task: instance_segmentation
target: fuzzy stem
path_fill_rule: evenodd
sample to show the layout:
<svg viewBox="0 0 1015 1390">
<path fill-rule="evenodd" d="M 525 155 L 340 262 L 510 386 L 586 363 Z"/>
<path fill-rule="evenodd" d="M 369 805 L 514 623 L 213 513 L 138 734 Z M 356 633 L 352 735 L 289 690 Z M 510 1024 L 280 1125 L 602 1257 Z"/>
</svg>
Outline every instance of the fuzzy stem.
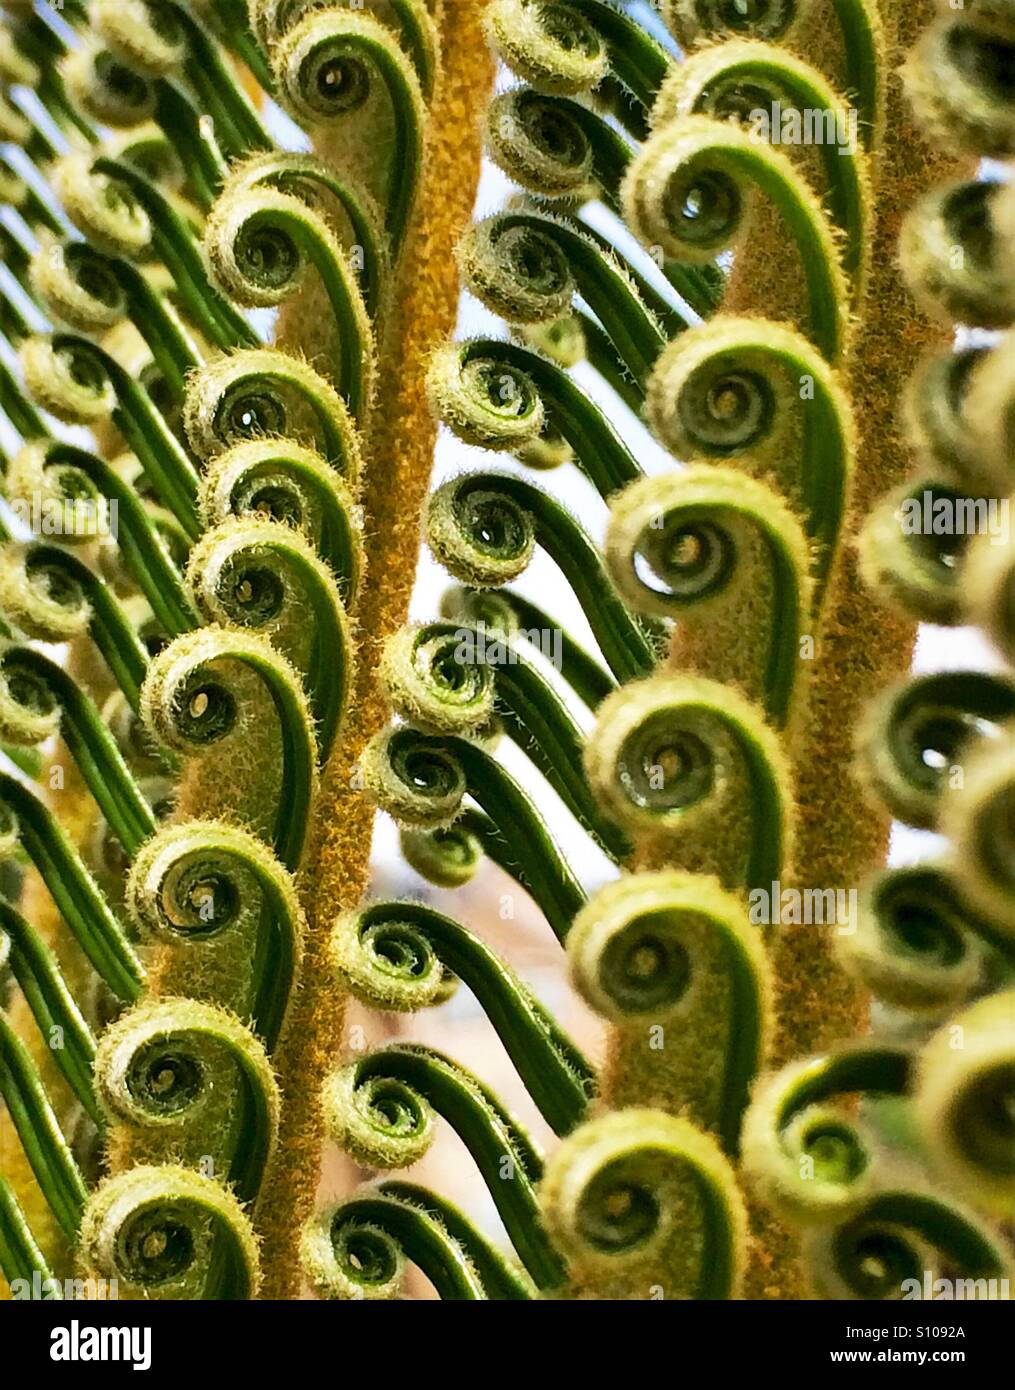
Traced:
<svg viewBox="0 0 1015 1390">
<path fill-rule="evenodd" d="M 886 88 L 882 139 L 871 165 L 875 193 L 865 289 L 843 371 L 860 433 L 851 507 L 827 593 L 825 615 L 800 708 L 788 732 L 800 811 L 793 866 L 782 875 L 795 888 L 855 888 L 886 856 L 889 820 L 871 809 L 852 774 L 854 729 L 871 696 L 910 666 L 914 624 L 886 612 L 860 582 L 851 542 L 874 502 L 906 475 L 912 464 L 896 420 L 902 387 L 924 353 L 947 340 L 948 332 L 917 313 L 897 267 L 897 246 L 902 216 L 921 193 L 954 167 L 954 160 L 923 144 L 903 95 L 898 69 L 904 56 L 934 15 L 934 0 L 901 5 L 884 0 L 885 36 L 878 58 Z M 869 997 L 837 964 L 833 929 L 781 926 L 767 943 L 775 986 L 774 1036 L 768 1062 L 772 1066 L 866 1032 Z M 761 204 L 751 241 L 738 256 L 724 310 L 799 321 L 803 309 L 800 268 L 794 257 L 772 256 L 770 247 L 779 234 L 773 212 Z M 758 1204 L 752 1211 L 753 1259 L 745 1290 L 749 1298 L 806 1299 L 794 1236 Z M 841 87 L 842 42 L 822 5 L 818 18 L 793 46 Z M 651 1103 L 651 1098 L 630 1095 L 624 1049 L 618 1037 L 605 1071 L 603 1092 L 606 1105 Z M 678 634 L 671 660 L 678 670 L 693 669 L 708 656 L 687 634 Z"/>
<path fill-rule="evenodd" d="M 321 1084 L 342 1047 L 344 1019 L 341 992 L 327 958 L 327 944 L 335 915 L 358 904 L 366 884 L 374 810 L 356 787 L 355 767 L 365 743 L 386 723 L 387 711 L 374 677 L 383 642 L 405 621 L 415 574 L 422 512 L 428 488 L 436 430 L 428 408 L 424 377 L 431 353 L 453 331 L 458 305 L 458 277 L 452 249 L 471 214 L 478 178 L 481 143 L 478 121 L 494 76 L 480 22 L 484 0 L 449 0 L 438 13 L 443 61 L 430 121 L 419 211 L 406 243 L 398 292 L 390 317 L 380 365 L 379 409 L 370 440 L 363 498 L 368 576 L 355 616 L 362 636 L 357 680 L 342 743 L 328 764 L 322 785 L 306 883 L 314 886 L 302 976 L 287 1036 L 277 1060 L 284 1098 L 277 1154 L 267 1176 L 260 1211 L 267 1298 L 293 1297 L 299 1290 L 299 1237 L 317 1191 L 324 1131 L 320 1103 Z"/>
<path fill-rule="evenodd" d="M 932 0 L 905 6 L 885 5 L 888 45 L 882 60 L 887 80 L 885 134 L 876 172 L 877 190 L 866 313 L 861 319 L 847 371 L 859 436 L 851 515 L 838 569 L 830 590 L 826 622 L 812 670 L 807 706 L 794 737 L 801 815 L 797 854 L 799 886 L 854 886 L 886 857 L 889 818 L 872 811 L 852 773 L 854 733 L 860 713 L 872 695 L 910 667 L 915 625 L 886 611 L 860 581 L 851 540 L 878 498 L 901 481 L 914 465 L 898 427 L 899 400 L 904 384 L 925 352 L 948 342 L 951 331 L 927 320 L 915 307 L 896 264 L 900 218 L 922 192 L 955 168 L 955 160 L 924 145 L 900 89 L 898 63 L 934 16 Z M 821 1049 L 866 1027 L 867 999 L 833 962 L 829 935 L 804 928 L 775 937 L 774 962 L 779 983 L 779 1020 L 774 1061 Z"/>
<path fill-rule="evenodd" d="M 901 60 L 934 16 L 934 0 L 919 0 L 911 5 L 883 5 L 887 43 L 881 60 L 886 78 L 884 137 L 874 170 L 875 197 L 866 300 L 846 374 L 859 430 L 852 508 L 810 679 L 807 705 L 795 731 L 793 752 L 800 809 L 796 887 L 856 887 L 886 856 L 890 820 L 870 807 L 852 772 L 854 729 L 869 697 L 909 668 L 916 629 L 910 621 L 885 610 L 859 579 L 852 542 L 860 523 L 880 496 L 903 479 L 913 464 L 898 427 L 898 404 L 903 385 L 924 353 L 947 342 L 951 331 L 929 321 L 915 308 L 897 267 L 897 243 L 902 215 L 921 193 L 954 169 L 954 159 L 924 145 L 902 93 L 898 70 Z M 776 1028 L 772 1060 L 775 1065 L 867 1031 L 869 1006 L 866 993 L 844 973 L 835 958 L 832 933 L 805 926 L 779 929 L 770 946 L 776 988 Z M 764 1219 L 747 1288 L 757 1298 L 801 1297 L 791 1240 L 781 1226 Z"/>
</svg>

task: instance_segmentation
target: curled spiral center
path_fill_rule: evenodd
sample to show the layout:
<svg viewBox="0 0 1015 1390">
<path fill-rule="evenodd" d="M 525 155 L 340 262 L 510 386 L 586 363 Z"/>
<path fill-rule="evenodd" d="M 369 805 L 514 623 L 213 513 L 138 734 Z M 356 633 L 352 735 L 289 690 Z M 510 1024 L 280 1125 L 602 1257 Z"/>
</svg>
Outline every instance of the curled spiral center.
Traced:
<svg viewBox="0 0 1015 1390">
<path fill-rule="evenodd" d="M 387 755 L 391 772 L 405 788 L 423 798 L 439 803 L 450 803 L 464 795 L 465 783 L 462 770 L 453 757 L 438 744 L 420 742 L 420 736 L 415 731 L 408 729 L 396 732 L 388 744 Z"/>
<path fill-rule="evenodd" d="M 674 781 L 684 776 L 688 768 L 689 762 L 686 749 L 682 746 L 664 745 L 656 751 L 649 766 L 653 769 L 658 768 L 662 773 L 665 781 Z"/>
<path fill-rule="evenodd" d="M 904 721 L 898 736 L 908 742 L 905 758 L 915 783 L 936 792 L 943 786 L 952 768 L 959 764 L 964 747 L 978 734 L 988 735 L 989 725 L 962 711 L 939 708 L 932 708 L 927 710 L 916 710 L 911 721 Z"/>
<path fill-rule="evenodd" d="M 626 1012 L 643 1012 L 674 1006 L 685 994 L 693 977 L 689 952 L 678 938 L 679 919 L 665 911 L 639 917 L 611 939 L 603 952 L 599 972 L 601 985 L 617 1005 Z"/>
<path fill-rule="evenodd" d="M 26 571 L 31 582 L 38 585 L 49 601 L 62 608 L 74 611 L 84 604 L 84 596 L 80 585 L 74 577 L 61 569 L 58 565 L 36 560 L 26 564 Z"/>
<path fill-rule="evenodd" d="M 516 110 L 522 128 L 533 144 L 557 161 L 572 166 L 581 164 L 588 154 L 588 142 L 579 126 L 561 108 L 554 106 L 537 93 L 526 90 L 520 94 L 516 104 Z"/>
<path fill-rule="evenodd" d="M 994 1066 L 965 1089 L 955 1111 L 952 1124 L 956 1142 L 975 1163 L 991 1172 L 1009 1177 L 1015 1175 L 1015 1062 Z"/>
<path fill-rule="evenodd" d="M 663 710 L 627 739 L 621 750 L 618 762 L 618 775 L 627 796 L 636 805 L 649 810 L 664 811 L 688 808 L 705 798 L 713 789 L 715 777 L 714 759 L 707 743 L 698 734 L 673 728 L 671 717 Z"/>
<path fill-rule="evenodd" d="M 289 284 L 302 267 L 302 256 L 292 237 L 284 230 L 257 220 L 244 227 L 236 242 L 236 256 L 250 277 L 262 286 L 277 289 Z"/>
<path fill-rule="evenodd" d="M 729 533 L 708 522 L 694 522 L 677 515 L 665 519 L 662 526 L 652 525 L 643 533 L 639 550 L 635 558 L 635 567 L 642 584 L 655 592 L 664 592 L 676 599 L 703 599 L 721 590 L 731 577 L 736 565 L 736 547 Z M 664 591 L 650 581 L 653 574 L 665 587 Z"/>
<path fill-rule="evenodd" d="M 301 498 L 297 489 L 282 482 L 261 484 L 258 488 L 250 493 L 247 503 L 241 506 L 240 510 L 264 517 L 266 519 L 290 525 L 297 529 L 302 527 L 304 520 L 304 510 Z"/>
<path fill-rule="evenodd" d="M 1015 94 L 1015 44 L 998 34 L 980 31 L 967 23 L 956 23 L 947 31 L 946 42 L 949 57 L 956 69 L 978 85 L 990 88 L 996 97 L 1010 102 Z"/>
<path fill-rule="evenodd" d="M 431 755 L 416 753 L 406 760 L 406 772 L 411 785 L 421 791 L 435 791 L 443 785 L 445 770 L 442 763 Z"/>
<path fill-rule="evenodd" d="M 204 1070 L 196 1058 L 177 1049 L 168 1049 L 165 1043 L 159 1040 L 149 1044 L 134 1058 L 127 1076 L 127 1087 L 132 1097 L 142 1108 L 154 1111 L 165 1117 L 176 1115 L 192 1106 L 204 1090 Z"/>
<path fill-rule="evenodd" d="M 842 1184 L 853 1182 L 860 1176 L 867 1166 L 867 1157 L 855 1134 L 845 1125 L 823 1121 L 809 1128 L 804 1138 L 804 1151 L 813 1163 L 814 1177 L 820 1180 Z"/>
<path fill-rule="evenodd" d="M 485 400 L 500 413 L 512 418 L 522 418 L 531 411 L 533 393 L 530 385 L 521 374 L 493 361 L 483 361 L 471 364 L 473 378 Z"/>
<path fill-rule="evenodd" d="M 104 51 L 95 56 L 94 69 L 97 80 L 120 100 L 129 105 L 142 107 L 147 101 L 150 94 L 149 85 L 144 78 L 116 59 L 111 53 Z"/>
<path fill-rule="evenodd" d="M 314 91 L 330 112 L 348 113 L 358 110 L 368 98 L 371 86 L 369 71 L 364 63 L 347 54 L 334 54 L 318 60 L 312 79 Z"/>
<path fill-rule="evenodd" d="M 963 935 L 945 916 L 940 907 L 931 902 L 925 902 L 915 897 L 900 898 L 882 905 L 882 911 L 887 913 L 891 931 L 909 950 L 920 956 L 933 959 L 943 966 L 955 965 L 965 954 Z"/>
<path fill-rule="evenodd" d="M 475 684 L 475 670 L 458 657 L 457 650 L 445 646 L 431 661 L 430 670 L 435 682 L 446 689 L 449 693 L 460 693 L 471 689 Z"/>
<path fill-rule="evenodd" d="M 216 430 L 229 442 L 251 438 L 260 435 L 284 435 L 287 431 L 287 413 L 283 403 L 276 397 L 263 393 L 251 392 L 241 387 L 224 399 L 215 415 Z"/>
<path fill-rule="evenodd" d="M 875 1229 L 854 1233 L 848 1229 L 837 1241 L 836 1256 L 847 1272 L 848 1280 L 859 1298 L 877 1300 L 898 1294 L 904 1280 L 910 1278 L 922 1279 L 922 1256 L 895 1231 Z"/>
<path fill-rule="evenodd" d="M 60 498 L 71 502 L 86 501 L 98 503 L 100 496 L 98 490 L 81 471 L 71 468 L 66 468 L 59 471 L 57 481 L 57 490 Z"/>
<path fill-rule="evenodd" d="M 364 942 L 382 962 L 395 973 L 415 979 L 423 978 L 429 971 L 432 961 L 432 953 L 426 941 L 417 934 L 399 924 L 380 924 L 369 929 L 364 935 Z"/>
<path fill-rule="evenodd" d="M 228 876 L 205 864 L 183 865 L 181 870 L 167 881 L 163 894 L 163 911 L 171 927 L 179 932 L 197 936 L 213 934 L 233 922 L 238 915 L 240 904 L 238 888 Z"/>
<path fill-rule="evenodd" d="M 551 6 L 543 4 L 538 9 L 539 23 L 544 35 L 555 43 L 565 52 L 577 53 L 590 58 L 596 57 L 601 50 L 601 41 L 594 28 L 575 11 L 567 6 Z"/>
<path fill-rule="evenodd" d="M 529 542 L 529 530 L 522 515 L 503 498 L 473 494 L 460 500 L 458 514 L 464 528 L 478 547 L 499 556 L 512 557 L 526 553 Z"/>
<path fill-rule="evenodd" d="M 699 566 L 706 547 L 700 534 L 691 530 L 686 530 L 677 533 L 670 538 L 667 554 L 668 566 L 679 570 L 695 569 Z"/>
<path fill-rule="evenodd" d="M 124 185 L 114 180 L 101 176 L 95 180 L 95 194 L 109 210 L 139 223 L 143 220 L 144 214 L 131 191 Z"/>
<path fill-rule="evenodd" d="M 97 395 L 102 393 L 106 386 L 106 378 L 101 366 L 86 353 L 72 348 L 59 349 L 57 355 L 58 361 L 62 362 L 71 380 L 77 385 Z"/>
<path fill-rule="evenodd" d="M 921 529 L 909 534 L 908 538 L 915 551 L 927 560 L 949 570 L 955 569 L 969 545 L 970 536 L 960 526 L 952 530 L 945 530 L 939 533 L 933 530 Z M 959 514 L 963 505 L 962 495 L 954 489 L 922 486 L 909 495 L 908 502 L 920 506 L 930 505 L 936 513 L 940 504 L 954 514 Z"/>
<path fill-rule="evenodd" d="M 539 113 L 533 124 L 533 133 L 541 145 L 560 159 L 569 162 L 575 161 L 584 150 L 579 134 L 575 128 L 563 122 L 557 114 L 545 110 Z"/>
<path fill-rule="evenodd" d="M 721 171 L 687 171 L 679 168 L 669 177 L 663 197 L 663 211 L 667 226 L 674 236 L 688 244 L 704 247 L 720 246 L 730 239 L 740 221 L 742 210 L 742 198 L 736 183 L 729 175 Z"/>
<path fill-rule="evenodd" d="M 130 1279 L 141 1285 L 154 1286 L 169 1282 L 185 1273 L 192 1263 L 195 1251 L 193 1233 L 184 1223 L 158 1211 L 142 1211 L 127 1220 L 120 1232 L 118 1242 L 119 1264 Z"/>
<path fill-rule="evenodd" d="M 506 273 L 523 284 L 527 291 L 550 296 L 558 295 L 571 281 L 571 273 L 565 254 L 552 237 L 525 225 L 510 225 L 502 229 L 496 243 L 499 255 L 503 256 Z"/>
<path fill-rule="evenodd" d="M 51 691 L 46 683 L 30 671 L 20 669 L 6 658 L 0 666 L 10 697 L 18 705 L 35 715 L 44 716 L 52 714 L 58 707 Z"/>
<path fill-rule="evenodd" d="M 253 567 L 245 566 L 240 573 L 233 573 L 223 577 L 226 604 L 234 618 L 244 626 L 256 627 L 275 619 L 283 608 L 285 599 L 285 586 L 280 576 L 267 567 Z"/>
<path fill-rule="evenodd" d="M 660 1220 L 660 1209 L 656 1197 L 631 1171 L 631 1161 L 621 1158 L 606 1164 L 593 1178 L 584 1191 L 578 1204 L 577 1223 L 579 1234 L 595 1249 L 612 1255 L 635 1250 L 657 1231 Z"/>
<path fill-rule="evenodd" d="M 419 1098 L 410 1088 L 399 1081 L 387 1078 L 373 1078 L 367 1083 L 365 1099 L 372 1124 L 395 1136 L 413 1136 L 426 1125 L 426 1117 Z"/>
<path fill-rule="evenodd" d="M 192 684 L 187 683 L 176 703 L 179 727 L 182 735 L 197 742 L 210 743 L 222 738 L 231 732 L 237 722 L 238 712 L 237 703 L 232 693 L 222 685 L 212 680 L 199 679 Z"/>
<path fill-rule="evenodd" d="M 775 399 L 771 385 L 761 374 L 742 370 L 732 371 L 720 366 L 718 371 L 710 364 L 693 376 L 680 396 L 678 408 L 682 424 L 691 439 L 718 453 L 734 453 L 758 442 L 770 431 L 775 415 Z"/>
<path fill-rule="evenodd" d="M 516 262 L 523 277 L 531 282 L 539 283 L 549 278 L 547 272 L 551 266 L 551 262 L 542 246 L 527 246 L 516 252 Z"/>
<path fill-rule="evenodd" d="M 990 213 L 992 185 L 975 183 L 958 187 L 945 199 L 942 209 L 946 230 L 952 245 L 961 247 L 975 269 L 988 270 L 993 268 L 996 252 L 996 237 Z"/>
<path fill-rule="evenodd" d="M 87 254 L 87 248 L 75 246 L 68 249 L 65 255 L 65 261 L 80 289 L 110 309 L 114 309 L 122 305 L 123 297 L 116 279 L 101 263 Z"/>
<path fill-rule="evenodd" d="M 398 1273 L 398 1256 L 391 1240 L 381 1232 L 362 1226 L 337 1226 L 342 1217 L 339 1213 L 332 1234 L 332 1244 L 340 1264 L 358 1283 L 381 1285 L 388 1283 Z"/>
<path fill-rule="evenodd" d="M 758 82 L 746 81 L 738 75 L 731 75 L 728 80 L 719 82 L 703 92 L 697 106 L 721 120 L 735 119 L 742 122 L 750 121 L 753 111 L 766 109 L 781 95 L 778 89 Z"/>
</svg>

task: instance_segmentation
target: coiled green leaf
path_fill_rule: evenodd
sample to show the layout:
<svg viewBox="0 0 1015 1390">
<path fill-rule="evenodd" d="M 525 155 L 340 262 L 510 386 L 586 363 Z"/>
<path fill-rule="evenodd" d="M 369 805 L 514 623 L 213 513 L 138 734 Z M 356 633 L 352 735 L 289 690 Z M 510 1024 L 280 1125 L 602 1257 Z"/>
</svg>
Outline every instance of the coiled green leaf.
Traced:
<svg viewBox="0 0 1015 1390">
<path fill-rule="evenodd" d="M 290 876 L 260 840 L 239 828 L 222 822 L 191 820 L 163 827 L 143 846 L 125 879 L 125 907 L 143 940 L 169 946 L 176 964 L 171 976 L 174 988 L 184 987 L 198 999 L 228 1001 L 237 1014 L 250 1019 L 270 1054 L 279 1038 L 301 957 L 306 926 Z"/>
<path fill-rule="evenodd" d="M 760 1082 L 746 1116 L 742 1140 L 743 1169 L 765 1201 L 785 1217 L 802 1224 L 824 1223 L 848 1212 L 870 1192 L 878 1174 L 878 1146 L 870 1126 L 843 1102 L 852 1092 L 894 1096 L 906 1094 L 912 1083 L 912 1058 L 903 1047 L 869 1042 L 792 1063 Z"/>
<path fill-rule="evenodd" d="M 624 185 L 624 204 L 629 224 L 645 245 L 659 245 L 668 256 L 698 263 L 709 261 L 740 238 L 746 230 L 745 212 L 750 193 L 759 188 L 776 206 L 799 253 L 809 293 L 807 333 L 829 362 L 835 362 L 846 348 L 849 296 L 838 247 L 823 208 L 788 158 L 777 148 L 756 143 L 749 133 L 732 124 L 705 116 L 688 116 L 662 128 L 648 140 L 630 166 Z"/>
<path fill-rule="evenodd" d="M 505 1046 L 536 1105 L 557 1133 L 567 1133 L 583 1118 L 594 1087 L 593 1073 L 580 1052 L 529 990 L 517 978 L 479 938 L 456 921 L 424 905 L 411 902 L 374 903 L 336 922 L 331 939 L 331 957 L 342 979 L 358 998 L 375 1008 L 411 1012 L 437 1001 L 449 971 L 473 991 Z"/>
<path fill-rule="evenodd" d="M 269 1062 L 260 1043 L 238 1020 L 223 1009 L 188 999 L 163 998 L 140 1004 L 120 1017 L 104 1031 L 95 1058 L 95 1075 L 102 1101 L 110 1115 L 141 1136 L 155 1152 L 207 1151 L 210 1128 L 226 1122 L 232 1131 L 227 1179 L 241 1203 L 254 1199 L 274 1142 L 278 1119 L 279 1097 Z M 229 1114 L 220 1115 L 222 1093 L 229 1096 Z"/>
<path fill-rule="evenodd" d="M 364 786 L 374 801 L 400 824 L 413 829 L 434 830 L 451 826 L 461 813 L 463 797 L 468 793 L 487 814 L 469 820 L 469 827 L 479 835 L 488 854 L 532 893 L 558 938 L 563 940 L 585 895 L 529 796 L 500 764 L 480 746 L 460 738 L 430 736 L 404 725 L 385 731 L 369 743 L 360 764 Z"/>
<path fill-rule="evenodd" d="M 141 1165 L 104 1181 L 91 1196 L 82 1221 L 80 1240 L 81 1257 L 87 1269 L 100 1277 L 117 1279 L 121 1297 L 172 1300 L 196 1298 L 244 1300 L 257 1296 L 260 1274 L 256 1236 L 236 1197 L 214 1180 L 182 1167 Z"/>
<path fill-rule="evenodd" d="M 653 1109 L 621 1110 L 590 1121 L 562 1144 L 551 1158 L 540 1191 L 540 1203 L 554 1240 L 572 1261 L 572 1278 L 619 1298 L 650 1297 L 725 1299 L 737 1297 L 746 1260 L 747 1216 L 733 1171 L 716 1143 L 685 1120 Z"/>
<path fill-rule="evenodd" d="M 683 619 L 683 629 L 704 630 L 718 653 L 738 646 L 734 673 L 742 687 L 762 702 L 775 726 L 786 723 L 800 666 L 800 642 L 811 614 L 810 556 L 807 541 L 795 517 L 772 489 L 728 468 L 703 466 L 642 480 L 628 487 L 613 504 L 605 548 L 608 567 L 621 593 L 636 612 Z M 758 634 L 758 644 L 743 639 L 744 631 Z"/>
<path fill-rule="evenodd" d="M 567 941 L 574 983 L 591 1006 L 617 1023 L 621 1056 L 612 1063 L 614 1104 L 622 1105 L 644 1080 L 648 1090 L 717 1133 L 726 1153 L 736 1153 L 741 1122 L 751 1087 L 764 1056 L 771 1003 L 771 981 L 759 935 L 740 903 L 710 878 L 670 871 L 629 875 L 600 889 L 580 912 Z M 648 1045 L 653 1028 L 670 1034 L 666 1046 L 676 1049 L 661 1077 Z"/>
<path fill-rule="evenodd" d="M 857 736 L 864 771 L 872 790 L 892 814 L 916 826 L 933 830 L 937 825 L 946 789 L 961 780 L 957 774 L 978 741 L 991 727 L 1015 717 L 1015 686 L 1007 679 L 971 672 L 945 672 L 916 678 L 888 692 L 871 706 Z"/>
<path fill-rule="evenodd" d="M 427 520 L 427 541 L 437 560 L 462 582 L 481 588 L 495 588 L 518 577 L 526 568 L 538 541 L 565 575 L 580 602 L 611 671 L 621 680 L 647 674 L 655 666 L 655 656 L 648 638 L 623 605 L 606 572 L 597 550 L 577 521 L 551 496 L 512 474 L 465 474 L 444 484 L 432 495 Z"/>
<path fill-rule="evenodd" d="M 554 1288 L 563 1281 L 563 1267 L 545 1235 L 533 1187 L 542 1175 L 542 1163 L 530 1139 L 492 1093 L 463 1068 L 428 1048 L 397 1045 L 384 1048 L 333 1074 L 326 1086 L 324 1100 L 326 1121 L 332 1136 L 360 1160 L 374 1167 L 404 1167 L 423 1155 L 432 1137 L 434 1111 L 442 1115 L 458 1132 L 481 1172 L 518 1255 L 539 1288 Z"/>
<path fill-rule="evenodd" d="M 142 693 L 142 717 L 157 738 L 171 749 L 192 756 L 202 755 L 231 734 L 241 739 L 251 734 L 251 722 L 256 716 L 235 685 L 240 671 L 250 671 L 272 704 L 281 736 L 280 785 L 286 789 L 286 802 L 277 806 L 273 832 L 274 846 L 283 864 L 292 871 L 300 859 L 310 805 L 315 787 L 316 745 L 310 715 L 299 677 L 282 657 L 257 635 L 207 627 L 174 640 L 153 660 Z"/>
<path fill-rule="evenodd" d="M 591 786 L 607 814 L 634 833 L 652 836 L 664 845 L 669 859 L 689 869 L 714 873 L 728 886 L 769 889 L 790 858 L 793 815 L 789 789 L 791 784 L 779 743 L 754 706 L 733 690 L 704 678 L 662 675 L 624 688 L 603 702 L 586 751 L 586 769 Z"/>
</svg>

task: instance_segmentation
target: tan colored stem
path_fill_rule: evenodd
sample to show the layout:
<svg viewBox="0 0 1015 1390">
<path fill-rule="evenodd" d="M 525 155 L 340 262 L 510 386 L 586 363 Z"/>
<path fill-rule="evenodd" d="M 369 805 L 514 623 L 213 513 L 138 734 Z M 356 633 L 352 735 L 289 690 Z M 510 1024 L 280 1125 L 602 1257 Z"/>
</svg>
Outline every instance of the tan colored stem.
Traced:
<svg viewBox="0 0 1015 1390">
<path fill-rule="evenodd" d="M 838 564 L 827 596 L 825 621 L 790 741 L 800 811 L 791 886 L 798 888 L 852 888 L 885 859 L 890 821 L 869 806 L 853 774 L 853 728 L 870 697 L 910 666 L 915 625 L 882 609 L 858 580 L 853 545 L 859 525 L 876 500 L 903 478 L 912 465 L 896 419 L 902 386 L 924 353 L 948 340 L 948 332 L 919 313 L 898 272 L 896 251 L 902 215 L 926 188 L 955 170 L 955 160 L 925 146 L 911 120 L 898 73 L 902 58 L 934 15 L 934 0 L 883 0 L 885 43 L 881 58 L 886 79 L 884 134 L 871 164 L 875 198 L 866 293 L 844 371 L 860 435 L 852 507 Z M 769 944 L 776 983 L 776 1027 L 771 1062 L 776 1065 L 867 1030 L 868 998 L 838 966 L 831 927 L 780 927 Z M 725 307 L 731 311 L 799 321 L 803 308 L 803 277 L 797 255 L 788 253 L 775 210 L 761 205 L 735 271 Z M 749 1298 L 799 1299 L 807 1296 L 797 1256 L 795 1236 L 757 1207 L 752 1214 L 754 1260 L 747 1288 Z M 605 1075 L 605 1105 L 665 1102 L 673 1089 L 617 1036 Z M 841 64 L 841 41 L 829 0 L 796 45 L 800 54 L 835 80 Z M 683 639 L 674 649 L 675 664 L 697 666 L 694 640 Z M 702 652 L 702 668 L 712 674 L 715 654 Z"/>
<path fill-rule="evenodd" d="M 874 167 L 876 200 L 865 311 L 858 325 L 846 374 L 859 432 L 851 517 L 808 689 L 807 708 L 796 729 L 794 745 L 800 815 L 797 859 L 799 887 L 853 887 L 886 857 L 889 819 L 870 808 L 853 773 L 853 735 L 859 715 L 871 696 L 910 666 L 915 625 L 883 609 L 859 581 L 853 544 L 859 526 L 878 498 L 904 478 L 913 465 L 898 425 L 898 402 L 905 382 L 924 353 L 947 342 L 950 333 L 918 312 L 897 268 L 897 243 L 902 216 L 924 190 L 955 168 L 954 160 L 924 146 L 910 116 L 898 75 L 899 62 L 934 15 L 933 0 L 885 4 L 887 91 L 885 133 Z M 867 996 L 851 985 L 834 960 L 829 932 L 804 927 L 783 929 L 772 945 L 780 995 L 776 1063 L 825 1046 L 866 1026 Z"/>
<path fill-rule="evenodd" d="M 798 888 L 853 888 L 886 859 L 890 819 L 869 805 L 854 774 L 854 729 L 870 697 L 910 667 L 916 625 L 880 606 L 859 580 L 853 544 L 858 527 L 877 499 L 903 479 L 913 465 L 898 424 L 898 401 L 905 382 L 924 353 L 947 342 L 949 333 L 919 313 L 898 272 L 897 245 L 902 216 L 924 190 L 955 170 L 955 161 L 923 144 L 903 95 L 898 70 L 902 58 L 934 15 L 932 0 L 884 4 L 887 85 L 884 136 L 873 170 L 876 195 L 865 311 L 856 330 L 847 376 L 859 436 L 852 511 L 809 684 L 807 706 L 794 738 L 799 818 L 795 884 Z M 838 965 L 831 929 L 812 926 L 783 927 L 773 938 L 771 952 L 777 986 L 777 1021 L 772 1061 L 776 1065 L 867 1030 L 869 998 Z M 749 1288 L 754 1297 L 789 1298 L 802 1296 L 793 1241 L 778 1224 L 763 1218 L 756 1230 L 755 1262 Z"/>
<path fill-rule="evenodd" d="M 494 71 L 479 23 L 485 0 L 451 0 L 439 10 L 442 68 L 431 117 L 418 217 L 406 248 L 399 289 L 383 347 L 377 407 L 369 447 L 363 501 L 367 557 L 366 582 L 356 616 L 360 639 L 358 675 L 340 745 L 326 769 L 316 812 L 310 864 L 304 875 L 308 890 L 309 935 L 300 988 L 278 1064 L 284 1099 L 278 1154 L 269 1172 L 258 1216 L 264 1238 L 265 1298 L 294 1297 L 300 1286 L 298 1244 L 301 1227 L 311 1213 L 318 1182 L 324 1133 L 319 1101 L 321 1083 L 343 1048 L 343 1001 L 326 956 L 326 941 L 335 914 L 358 903 L 366 887 L 374 810 L 357 788 L 356 765 L 365 744 L 389 716 L 374 674 L 383 641 L 405 621 L 416 571 L 423 507 L 429 484 L 436 433 L 424 390 L 425 367 L 434 348 L 454 331 L 459 293 L 453 247 L 470 216 L 476 193 L 481 150 L 479 122 Z"/>
</svg>

